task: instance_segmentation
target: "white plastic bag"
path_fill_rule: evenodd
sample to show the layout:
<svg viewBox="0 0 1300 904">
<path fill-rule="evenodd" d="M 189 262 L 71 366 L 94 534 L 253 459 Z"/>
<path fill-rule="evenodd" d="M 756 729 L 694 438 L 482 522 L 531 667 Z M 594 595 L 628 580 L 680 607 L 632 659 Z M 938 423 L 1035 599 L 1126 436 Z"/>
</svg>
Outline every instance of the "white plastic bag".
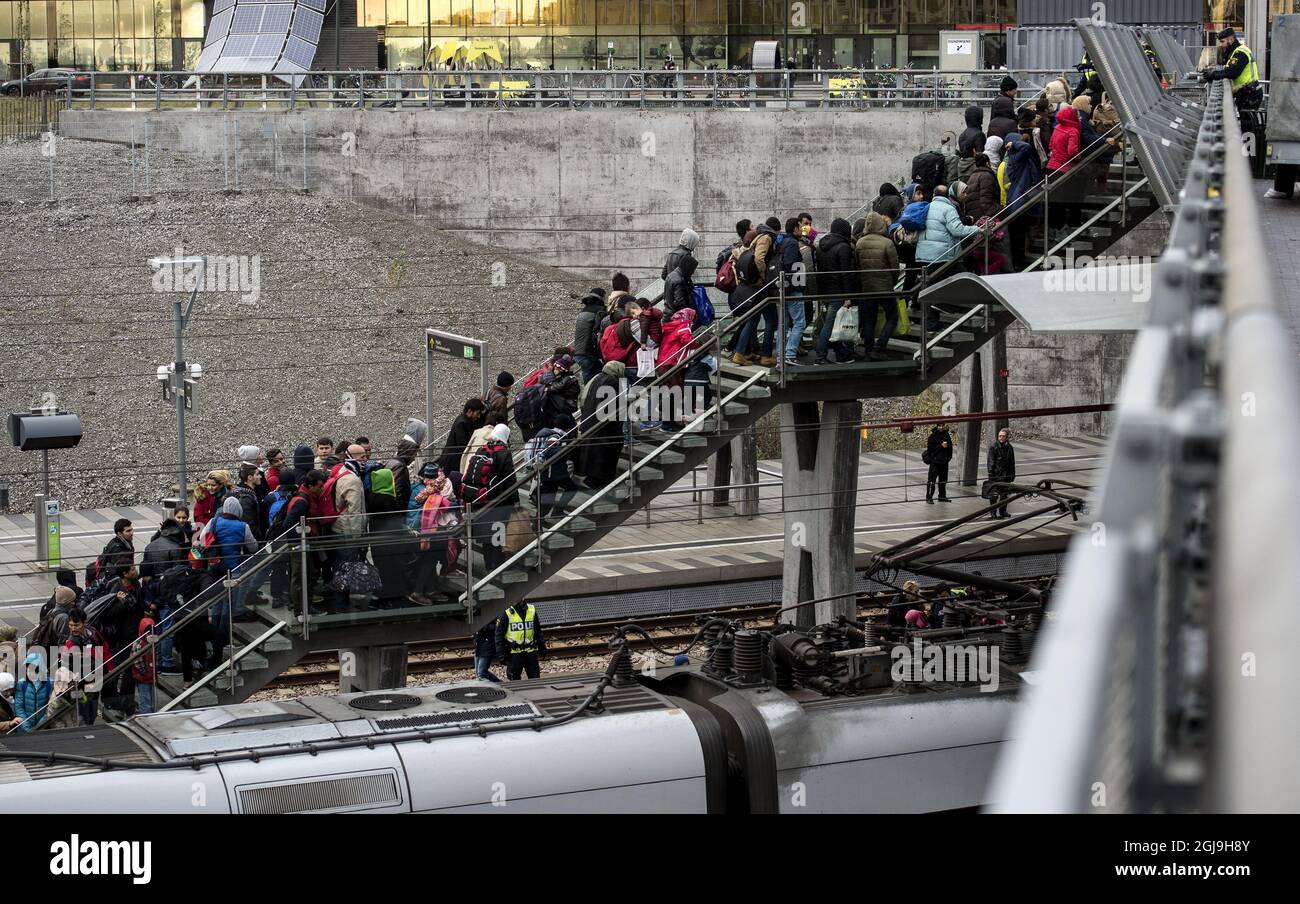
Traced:
<svg viewBox="0 0 1300 904">
<path fill-rule="evenodd" d="M 656 372 L 656 365 L 657 349 L 641 347 L 637 352 L 637 378 L 655 377 Z"/>
<path fill-rule="evenodd" d="M 846 307 L 842 306 L 836 313 L 834 325 L 830 338 L 831 342 L 855 342 L 859 337 L 859 322 L 857 308 L 854 304 Z"/>
</svg>

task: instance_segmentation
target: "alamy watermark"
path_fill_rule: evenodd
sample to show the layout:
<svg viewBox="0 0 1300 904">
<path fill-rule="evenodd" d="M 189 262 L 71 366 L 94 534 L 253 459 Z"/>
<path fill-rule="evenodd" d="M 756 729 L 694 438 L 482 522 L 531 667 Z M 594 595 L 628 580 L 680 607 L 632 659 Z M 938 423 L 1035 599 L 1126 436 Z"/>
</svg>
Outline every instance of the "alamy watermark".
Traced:
<svg viewBox="0 0 1300 904">
<path fill-rule="evenodd" d="M 152 280 L 153 290 L 162 293 L 191 292 L 197 290 L 203 293 L 240 293 L 240 302 L 247 304 L 256 304 L 260 296 L 260 255 L 227 255 L 187 256 L 179 245 L 172 260 L 156 268 Z"/>
<path fill-rule="evenodd" d="M 1152 292 L 1151 280 L 1154 269 L 1152 257 L 1122 256 L 1095 258 L 1088 255 L 1076 255 L 1074 247 L 1066 248 L 1064 259 L 1053 257 L 1050 265 L 1043 273 L 1043 291 L 1058 292 L 1132 293 L 1135 304 L 1149 302 Z"/>
<path fill-rule="evenodd" d="M 918 637 L 911 645 L 897 644 L 891 648 L 891 677 L 895 683 L 978 683 L 981 693 L 994 693 L 999 689 L 1000 648 L 996 645 L 952 644 L 924 644 Z"/>
</svg>

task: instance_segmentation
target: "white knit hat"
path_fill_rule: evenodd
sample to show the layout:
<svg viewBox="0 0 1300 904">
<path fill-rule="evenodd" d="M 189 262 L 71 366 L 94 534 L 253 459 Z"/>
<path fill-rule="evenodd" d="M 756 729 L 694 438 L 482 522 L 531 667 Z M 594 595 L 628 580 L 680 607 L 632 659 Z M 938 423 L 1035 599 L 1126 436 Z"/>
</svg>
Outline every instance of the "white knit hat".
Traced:
<svg viewBox="0 0 1300 904">
<path fill-rule="evenodd" d="M 510 438 L 510 427 L 505 424 L 498 424 L 493 429 L 490 437 L 494 440 L 502 442 L 508 442 Z"/>
</svg>

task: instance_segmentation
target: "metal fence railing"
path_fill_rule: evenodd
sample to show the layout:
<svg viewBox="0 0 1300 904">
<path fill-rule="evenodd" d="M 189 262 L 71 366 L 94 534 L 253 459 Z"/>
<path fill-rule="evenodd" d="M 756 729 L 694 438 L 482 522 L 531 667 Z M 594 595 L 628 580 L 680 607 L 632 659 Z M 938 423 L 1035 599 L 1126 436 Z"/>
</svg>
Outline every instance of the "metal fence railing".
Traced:
<svg viewBox="0 0 1300 904">
<path fill-rule="evenodd" d="M 988 70 L 971 72 L 877 69 L 798 70 L 628 70 L 555 71 L 501 70 L 424 70 L 315 72 L 300 76 L 181 72 L 100 72 L 60 90 L 75 109 L 159 109 L 173 107 L 197 109 L 396 108 L 682 108 L 825 107 L 848 108 L 949 108 L 988 104 L 997 96 L 1002 78 L 1012 74 L 1023 93 L 1034 93 L 1060 72 Z"/>
<path fill-rule="evenodd" d="M 1049 627 L 1035 660 L 1036 687 L 1019 715 L 989 796 L 1002 812 L 1294 811 L 1300 804 L 1300 784 L 1295 777 L 1295 722 L 1289 718 L 1295 675 L 1288 645 L 1299 625 L 1292 598 L 1300 559 L 1290 511 L 1296 473 L 1283 450 L 1293 447 L 1297 391 L 1290 349 L 1269 282 L 1253 187 L 1239 151 L 1241 137 L 1230 93 L 1220 81 L 1211 86 L 1165 254 L 1158 263 L 1148 325 L 1139 335 L 1127 366 L 1090 535 L 1073 542 Z M 1275 664 L 1269 675 L 1253 668 L 1266 660 Z"/>
</svg>

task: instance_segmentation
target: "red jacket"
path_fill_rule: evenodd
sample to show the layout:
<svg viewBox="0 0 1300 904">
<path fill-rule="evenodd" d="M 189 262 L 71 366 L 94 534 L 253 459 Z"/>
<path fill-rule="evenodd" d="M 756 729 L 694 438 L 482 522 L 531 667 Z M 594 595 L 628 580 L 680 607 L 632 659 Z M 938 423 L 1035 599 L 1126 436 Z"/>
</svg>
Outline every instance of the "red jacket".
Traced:
<svg viewBox="0 0 1300 904">
<path fill-rule="evenodd" d="M 268 492 L 274 492 L 278 487 L 280 480 L 279 467 L 273 467 L 267 469 L 265 473 L 265 481 L 268 488 Z"/>
<path fill-rule="evenodd" d="M 211 494 L 206 494 L 203 499 L 197 500 L 194 504 L 192 514 L 192 519 L 196 525 L 202 526 L 208 522 L 213 517 L 215 510 L 215 497 Z"/>
<path fill-rule="evenodd" d="M 1047 167 L 1051 171 L 1069 171 L 1075 163 L 1075 156 L 1080 152 L 1081 130 L 1077 112 L 1071 107 L 1066 107 L 1057 112 L 1057 123 L 1052 132 L 1050 143 L 1050 154 Z"/>
<path fill-rule="evenodd" d="M 619 337 L 618 327 L 622 325 L 623 320 L 610 325 L 601 336 L 600 345 L 602 357 L 605 362 L 621 361 L 633 369 L 637 366 L 636 353 L 640 345 L 634 341 L 624 345 Z M 643 339 L 647 337 L 657 345 L 662 342 L 663 334 L 662 318 L 663 312 L 655 307 L 644 310 L 638 319 L 641 325 Z"/>
<path fill-rule="evenodd" d="M 135 679 L 139 682 L 149 684 L 155 682 L 155 673 L 154 644 L 150 641 L 155 621 L 147 615 L 140 620 L 137 630 L 136 650 L 143 649 L 148 651 L 133 663 L 132 672 Z"/>
<path fill-rule="evenodd" d="M 691 329 L 696 313 L 689 309 L 683 309 L 674 314 L 663 323 L 662 336 L 657 362 L 659 369 L 666 369 L 678 363 L 686 357 L 690 350 L 699 347 L 699 341 L 694 338 Z"/>
<path fill-rule="evenodd" d="M 112 658 L 111 651 L 101 633 L 94 626 L 87 625 L 85 629 L 87 641 L 82 647 L 85 656 L 94 657 L 93 651 L 96 646 L 101 649 L 104 659 L 104 674 L 112 669 Z M 77 646 L 70 637 L 64 644 L 64 649 L 72 650 Z M 88 674 L 83 673 L 82 678 L 90 678 Z"/>
</svg>

